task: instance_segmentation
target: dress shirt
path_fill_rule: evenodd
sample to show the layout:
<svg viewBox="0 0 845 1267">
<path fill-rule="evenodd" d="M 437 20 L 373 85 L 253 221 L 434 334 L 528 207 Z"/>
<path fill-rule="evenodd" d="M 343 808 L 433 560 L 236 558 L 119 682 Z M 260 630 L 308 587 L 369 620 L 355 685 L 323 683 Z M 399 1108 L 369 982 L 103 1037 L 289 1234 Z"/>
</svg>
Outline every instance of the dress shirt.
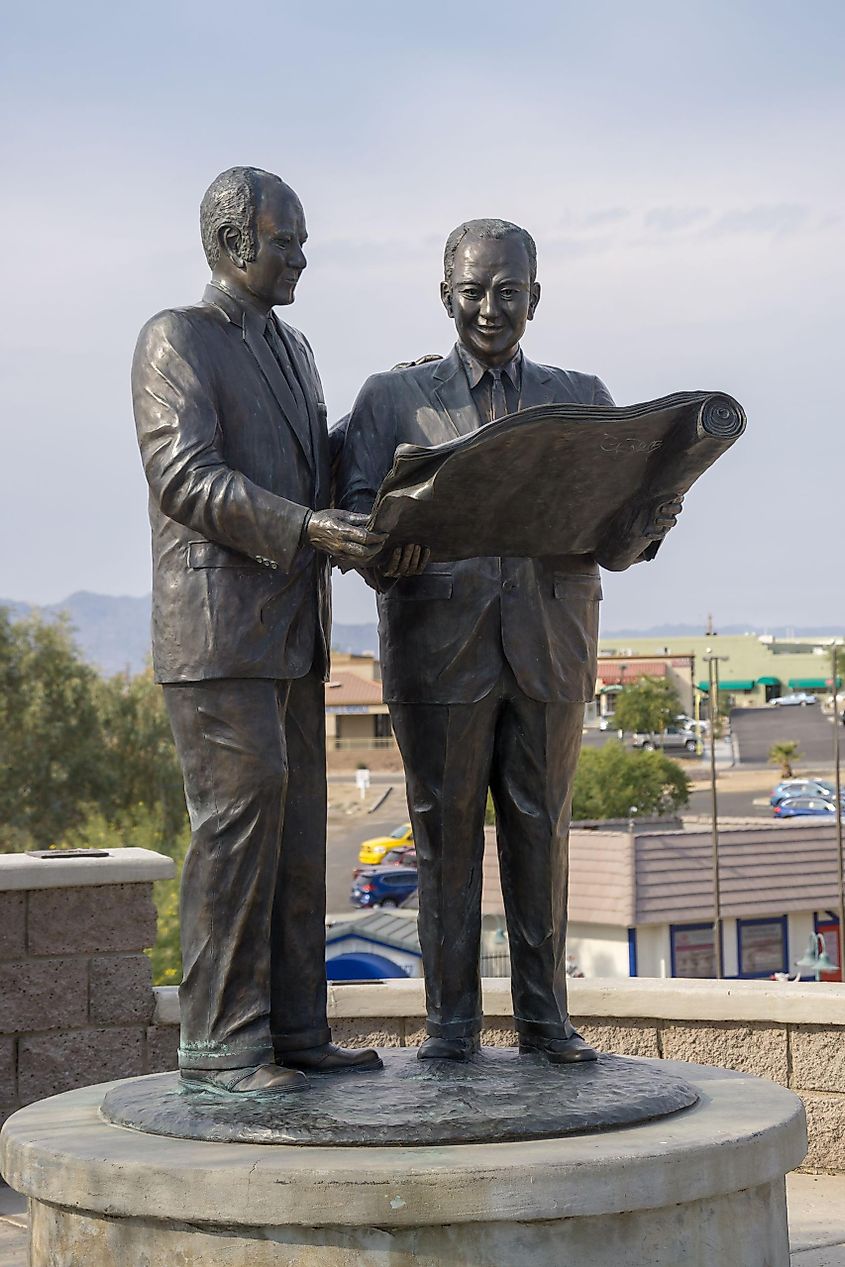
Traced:
<svg viewBox="0 0 845 1267">
<path fill-rule="evenodd" d="M 465 372 L 471 393 L 483 423 L 491 421 L 493 417 L 493 406 L 492 395 L 493 377 L 491 371 L 464 346 L 458 342 L 457 350 Z M 519 347 L 511 360 L 500 368 L 507 406 L 507 411 L 510 413 L 518 411 L 521 388 L 522 368 L 522 352 Z"/>
</svg>

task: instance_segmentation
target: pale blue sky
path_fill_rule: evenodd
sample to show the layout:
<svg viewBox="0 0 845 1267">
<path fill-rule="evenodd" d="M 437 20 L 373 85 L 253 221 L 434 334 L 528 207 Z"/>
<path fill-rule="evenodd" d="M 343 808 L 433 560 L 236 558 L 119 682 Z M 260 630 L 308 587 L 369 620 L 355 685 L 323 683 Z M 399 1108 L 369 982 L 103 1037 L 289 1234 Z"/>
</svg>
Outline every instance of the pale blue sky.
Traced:
<svg viewBox="0 0 845 1267">
<path fill-rule="evenodd" d="M 151 0 L 142 6 L 93 3 L 2 7 L 4 303 L 0 307 L 0 359 L 4 402 L 0 596 L 49 603 L 76 589 L 140 595 L 149 588 L 148 527 L 129 404 L 128 369 L 137 329 L 154 310 L 199 298 L 206 276 L 197 227 L 198 199 L 215 173 L 237 162 L 278 171 L 301 195 L 309 222 L 309 265 L 287 318 L 307 332 L 317 353 L 332 417 L 344 413 L 367 374 L 403 359 L 449 348 L 452 330 L 437 300 L 443 239 L 465 217 L 496 214 L 525 224 L 537 238 L 543 299 L 524 346 L 534 359 L 601 374 L 620 404 L 699 387 L 728 390 L 748 408 L 748 434 L 692 492 L 682 520 L 655 563 L 606 580 L 606 628 L 684 621 L 815 624 L 841 624 L 843 453 L 837 371 L 843 340 L 843 48 L 845 8 L 838 0 L 685 0 L 489 3 L 225 4 Z M 338 587 L 337 619 L 371 619 L 370 597 L 350 580 Z"/>
</svg>

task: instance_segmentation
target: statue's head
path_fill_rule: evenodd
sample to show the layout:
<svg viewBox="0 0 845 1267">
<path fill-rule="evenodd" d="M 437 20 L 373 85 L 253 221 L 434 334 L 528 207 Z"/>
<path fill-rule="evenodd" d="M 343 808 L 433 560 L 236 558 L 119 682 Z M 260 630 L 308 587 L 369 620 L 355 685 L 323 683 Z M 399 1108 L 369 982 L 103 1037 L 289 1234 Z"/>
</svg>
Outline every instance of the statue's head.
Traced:
<svg viewBox="0 0 845 1267">
<path fill-rule="evenodd" d="M 528 321 L 532 319 L 540 298 L 540 287 L 536 279 L 536 246 L 530 233 L 514 224 L 500 219 L 478 219 L 461 224 L 448 237 L 444 253 L 444 279 L 441 285 L 441 297 L 447 312 L 454 320 L 459 341 L 483 363 L 492 366 L 504 365 L 514 355 Z"/>
<path fill-rule="evenodd" d="M 304 213 L 297 194 L 278 177 L 256 167 L 234 167 L 220 174 L 209 187 L 201 201 L 200 226 L 204 250 L 214 277 L 248 293 L 263 305 L 286 305 L 293 302 L 296 285 L 307 263 L 302 249 L 307 238 Z"/>
</svg>

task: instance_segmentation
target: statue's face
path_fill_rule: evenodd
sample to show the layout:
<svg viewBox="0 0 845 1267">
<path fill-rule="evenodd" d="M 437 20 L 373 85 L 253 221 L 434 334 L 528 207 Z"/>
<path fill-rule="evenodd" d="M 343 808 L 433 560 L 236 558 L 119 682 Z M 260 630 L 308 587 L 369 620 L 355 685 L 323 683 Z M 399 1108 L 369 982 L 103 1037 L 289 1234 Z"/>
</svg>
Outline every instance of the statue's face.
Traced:
<svg viewBox="0 0 845 1267">
<path fill-rule="evenodd" d="M 255 259 L 244 266 L 243 279 L 247 288 L 259 301 L 270 306 L 292 304 L 298 280 L 307 262 L 302 249 L 307 239 L 304 213 L 299 200 L 292 190 L 272 182 L 262 192 L 256 219 L 257 250 Z"/>
<path fill-rule="evenodd" d="M 459 341 L 483 363 L 493 366 L 504 365 L 513 356 L 539 301 L 540 289 L 537 283 L 531 284 L 529 256 L 522 239 L 515 233 L 501 239 L 464 237 L 456 252 L 450 287 L 444 282 L 441 287 L 441 297 L 448 313 L 454 320 Z"/>
</svg>

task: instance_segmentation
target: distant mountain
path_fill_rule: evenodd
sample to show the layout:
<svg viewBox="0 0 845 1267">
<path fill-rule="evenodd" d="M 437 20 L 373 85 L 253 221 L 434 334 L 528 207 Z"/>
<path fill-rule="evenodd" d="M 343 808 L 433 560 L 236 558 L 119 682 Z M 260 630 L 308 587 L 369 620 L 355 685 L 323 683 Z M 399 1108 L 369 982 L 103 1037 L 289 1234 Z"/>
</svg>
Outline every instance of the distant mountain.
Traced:
<svg viewBox="0 0 845 1267">
<path fill-rule="evenodd" d="M 355 654 L 378 653 L 378 627 L 376 623 L 352 624 L 345 624 L 334 622 L 332 628 L 332 648 L 337 651 Z"/>
<path fill-rule="evenodd" d="M 150 596 L 138 597 L 100 595 L 87 592 L 76 592 L 60 602 L 38 608 L 17 601 L 0 599 L 0 605 L 9 609 L 15 618 L 22 618 L 36 610 L 45 618 L 54 618 L 63 612 L 69 616 L 76 642 L 86 659 L 106 674 L 128 671 L 133 674 L 142 671 L 150 657 Z M 378 653 L 377 625 L 372 622 L 359 624 L 334 623 L 331 643 L 335 650 L 357 654 Z M 837 627 L 782 626 L 759 628 L 754 632 L 748 625 L 719 626 L 719 634 L 766 633 L 777 637 L 842 636 L 843 630 Z M 614 629 L 601 631 L 602 642 L 625 637 L 681 637 L 704 634 L 704 629 L 697 625 L 676 625 L 666 624 L 644 629 Z"/>
<path fill-rule="evenodd" d="M 37 608 L 29 604 L 0 599 L 0 605 L 9 608 L 15 617 L 22 618 L 36 611 L 48 620 L 64 613 L 68 616 L 77 645 L 86 659 L 106 675 L 127 671 L 134 674 L 143 670 L 150 657 L 150 629 L 151 597 L 107 596 L 82 591 L 75 593 L 57 603 Z"/>
<path fill-rule="evenodd" d="M 842 637 L 844 627 L 818 626 L 754 626 L 747 624 L 733 624 L 731 625 L 719 625 L 713 636 L 752 634 L 758 636 L 765 635 L 786 638 L 819 637 Z M 706 630 L 701 625 L 679 624 L 667 624 L 644 628 L 600 629 L 601 639 L 628 637 L 632 638 L 705 636 Z"/>
</svg>

